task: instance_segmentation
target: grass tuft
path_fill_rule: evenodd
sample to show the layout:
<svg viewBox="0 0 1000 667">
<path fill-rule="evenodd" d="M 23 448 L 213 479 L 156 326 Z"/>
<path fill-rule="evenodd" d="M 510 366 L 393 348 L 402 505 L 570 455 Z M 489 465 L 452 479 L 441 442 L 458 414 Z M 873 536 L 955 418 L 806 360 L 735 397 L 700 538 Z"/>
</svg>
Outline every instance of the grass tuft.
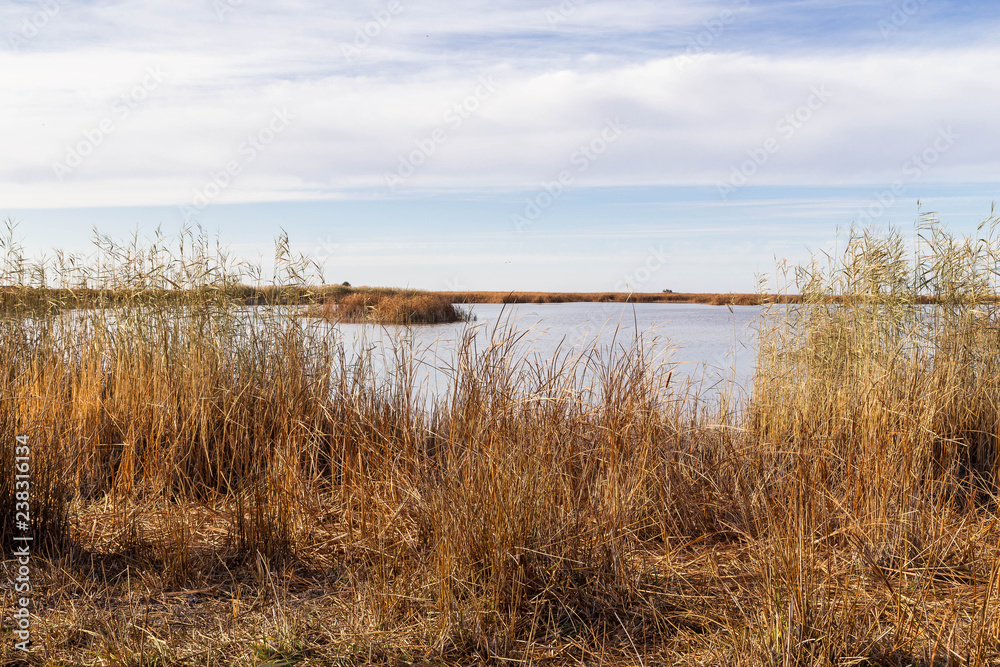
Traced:
<svg viewBox="0 0 1000 667">
<path fill-rule="evenodd" d="M 348 294 L 336 301 L 328 301 L 320 308 L 309 311 L 309 315 L 316 316 L 329 320 L 352 323 L 370 323 L 404 325 L 453 323 L 469 319 L 469 314 L 458 308 L 447 298 L 438 294 L 418 292 L 389 293 L 373 290 L 366 290 Z"/>
</svg>

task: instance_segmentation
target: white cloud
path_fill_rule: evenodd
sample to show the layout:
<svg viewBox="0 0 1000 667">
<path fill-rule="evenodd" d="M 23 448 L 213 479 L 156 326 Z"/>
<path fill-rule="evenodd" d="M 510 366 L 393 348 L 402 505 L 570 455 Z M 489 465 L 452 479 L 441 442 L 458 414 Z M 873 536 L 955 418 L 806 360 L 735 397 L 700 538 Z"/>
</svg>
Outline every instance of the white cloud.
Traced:
<svg viewBox="0 0 1000 667">
<path fill-rule="evenodd" d="M 547 6 L 520 2 L 467 4 L 447 9 L 399 0 L 403 9 L 350 64 L 339 49 L 384 3 L 374 2 L 335 12 L 322 3 L 242 3 L 220 20 L 208 1 L 187 8 L 161 2 L 65 4 L 24 48 L 0 53 L 0 112 L 9 130 L 0 136 L 0 194 L 6 207 L 184 204 L 212 173 L 239 156 L 241 144 L 264 127 L 275 109 L 286 109 L 294 118 L 289 128 L 254 159 L 218 198 L 219 202 L 275 201 L 358 196 L 390 196 L 384 176 L 438 128 L 447 137 L 402 188 L 413 190 L 533 190 L 571 165 L 573 152 L 598 136 L 608 119 L 619 118 L 629 130 L 574 181 L 577 186 L 716 184 L 775 132 L 777 121 L 804 103 L 812 86 L 824 84 L 834 95 L 753 177 L 753 185 L 880 184 L 897 177 L 908 157 L 923 150 L 941 127 L 952 127 L 960 140 L 925 176 L 926 181 L 991 181 L 1000 175 L 1000 121 L 994 112 L 1000 81 L 981 75 L 1000 67 L 1000 49 L 972 45 L 907 52 L 876 48 L 820 54 L 707 51 L 682 68 L 677 57 L 627 44 L 630 32 L 676 32 L 678 45 L 729 3 L 681 4 L 586 2 L 555 28 L 546 21 Z M 72 173 L 59 182 L 53 168 L 108 117 L 115 127 Z M 493 77 L 497 89 L 456 127 L 444 114 L 474 93 L 483 75 Z M 165 71 L 164 82 L 118 119 L 113 106 L 142 82 L 148 67 Z M 15 32 L 36 3 L 12 3 L 0 10 L 1 22 Z"/>
</svg>

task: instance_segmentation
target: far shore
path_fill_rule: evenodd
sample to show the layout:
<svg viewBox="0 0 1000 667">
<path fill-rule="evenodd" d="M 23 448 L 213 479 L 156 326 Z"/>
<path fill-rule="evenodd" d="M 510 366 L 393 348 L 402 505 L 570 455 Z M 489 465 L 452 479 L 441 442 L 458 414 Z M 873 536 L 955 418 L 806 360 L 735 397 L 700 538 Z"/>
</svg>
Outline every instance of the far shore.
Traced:
<svg viewBox="0 0 1000 667">
<path fill-rule="evenodd" d="M 789 303 L 799 301 L 796 296 L 741 293 L 680 293 L 668 292 L 646 293 L 602 292 L 510 292 L 488 291 L 446 291 L 436 293 L 449 298 L 453 303 L 462 304 L 548 303 L 605 302 L 628 303 L 666 303 L 755 306 L 776 302 Z"/>
<path fill-rule="evenodd" d="M 257 287 L 243 284 L 224 286 L 204 285 L 193 289 L 184 287 L 166 287 L 127 289 L 0 287 L 0 311 L 23 308 L 54 308 L 107 307 L 133 302 L 166 304 L 171 303 L 181 304 L 202 292 L 210 292 L 215 298 L 238 301 L 248 306 L 260 305 L 315 306 L 338 304 L 349 297 L 361 298 L 414 297 L 440 297 L 456 305 L 483 304 L 604 303 L 664 303 L 751 306 L 758 306 L 770 303 L 799 303 L 798 295 L 783 295 L 744 293 L 688 293 L 666 292 L 642 293 L 606 292 L 438 291 L 404 288 L 339 285 L 293 285 Z"/>
<path fill-rule="evenodd" d="M 621 303 L 701 304 L 719 306 L 760 306 L 768 304 L 796 304 L 804 302 L 800 294 L 650 292 L 552 292 L 530 291 L 436 291 L 406 288 L 351 286 L 347 284 L 259 286 L 236 284 L 224 287 L 204 285 L 192 289 L 183 287 L 125 289 L 0 287 L 0 312 L 23 309 L 44 308 L 112 307 L 126 303 L 183 304 L 191 298 L 208 293 L 218 299 L 240 302 L 247 306 L 266 305 L 329 307 L 347 298 L 440 297 L 455 305 L 490 304 Z M 869 297 L 832 295 L 821 297 L 813 295 L 811 301 L 825 300 L 840 303 Z M 948 303 L 946 298 L 921 295 L 914 300 L 918 304 Z M 1000 304 L 1000 295 L 982 294 L 976 303 Z"/>
</svg>

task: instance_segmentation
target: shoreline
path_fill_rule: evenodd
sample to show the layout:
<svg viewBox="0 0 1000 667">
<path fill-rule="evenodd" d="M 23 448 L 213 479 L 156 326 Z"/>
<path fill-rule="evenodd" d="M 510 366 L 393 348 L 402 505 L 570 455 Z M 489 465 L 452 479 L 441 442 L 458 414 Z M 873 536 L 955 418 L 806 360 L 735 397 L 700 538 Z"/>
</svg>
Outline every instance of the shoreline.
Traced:
<svg viewBox="0 0 1000 667">
<path fill-rule="evenodd" d="M 698 304 L 720 306 L 763 306 L 771 304 L 801 304 L 807 301 L 801 294 L 726 293 L 668 293 L 473 291 L 439 291 L 405 288 L 333 285 L 308 286 L 294 285 L 270 285 L 257 287 L 241 284 L 223 287 L 207 285 L 196 288 L 162 289 L 128 289 L 0 287 L 0 312 L 40 309 L 68 309 L 85 307 L 112 308 L 128 304 L 182 305 L 191 301 L 216 300 L 220 302 L 238 302 L 245 306 L 318 306 L 340 302 L 351 297 L 375 297 L 380 299 L 390 297 L 443 297 L 455 305 L 494 304 L 617 303 Z M 846 304 L 872 301 L 885 295 L 810 295 L 808 302 Z M 939 296 L 921 295 L 900 299 L 900 303 L 923 305 L 943 305 L 955 303 L 955 299 Z M 977 296 L 969 305 L 1000 303 L 1000 295 L 990 293 Z"/>
<path fill-rule="evenodd" d="M 321 305 L 363 295 L 381 298 L 392 297 L 444 297 L 455 305 L 489 304 L 598 303 L 671 303 L 688 304 L 758 306 L 770 303 L 800 303 L 799 295 L 785 295 L 742 293 L 672 293 L 574 292 L 469 291 L 438 291 L 404 288 L 332 285 L 310 286 L 264 286 L 234 285 L 227 288 L 204 286 L 194 289 L 185 288 L 175 289 L 17 288 L 0 288 L 0 311 L 42 307 L 47 308 L 114 307 L 128 303 L 144 302 L 162 305 L 183 303 L 191 299 L 200 300 L 208 296 L 213 299 L 241 301 L 245 306 L 264 305 Z"/>
<path fill-rule="evenodd" d="M 797 296 L 738 293 L 630 293 L 608 292 L 509 292 L 487 291 L 447 291 L 432 293 L 442 295 L 459 304 L 530 304 L 557 303 L 667 303 L 686 304 L 758 306 L 767 303 L 790 303 L 798 300 Z"/>
</svg>

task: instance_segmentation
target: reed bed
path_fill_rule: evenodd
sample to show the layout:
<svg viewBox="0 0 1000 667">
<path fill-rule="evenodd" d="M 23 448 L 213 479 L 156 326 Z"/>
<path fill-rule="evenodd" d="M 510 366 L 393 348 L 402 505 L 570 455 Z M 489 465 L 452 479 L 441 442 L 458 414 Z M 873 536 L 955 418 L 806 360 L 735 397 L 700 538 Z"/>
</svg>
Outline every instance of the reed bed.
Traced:
<svg viewBox="0 0 1000 667">
<path fill-rule="evenodd" d="M 758 306 L 770 303 L 801 303 L 801 295 L 783 294 L 705 293 L 701 294 L 676 293 L 576 292 L 456 292 L 452 291 L 436 292 L 396 288 L 315 284 L 302 284 L 297 286 L 251 285 L 244 283 L 233 283 L 216 289 L 225 289 L 227 296 L 248 306 L 276 305 L 309 307 L 316 316 L 334 320 L 336 305 L 346 299 L 372 306 L 386 300 L 417 301 L 417 297 L 433 297 L 436 301 L 426 300 L 432 311 L 438 310 L 442 301 L 452 304 L 464 304 L 621 303 L 680 303 L 722 306 Z M 83 285 L 45 289 L 26 293 L 16 288 L 0 286 L 0 310 L 23 307 L 25 299 L 38 306 L 65 308 L 83 308 L 127 302 L 136 298 L 152 299 L 161 305 L 173 303 L 181 306 L 188 296 L 184 290 L 173 288 L 166 282 L 166 287 L 153 287 L 106 289 Z M 457 308 L 454 321 L 461 321 L 463 311 Z M 354 322 L 363 321 L 355 315 Z M 407 324 L 401 321 L 392 323 Z"/>
<path fill-rule="evenodd" d="M 371 323 L 404 325 L 453 323 L 469 319 L 469 313 L 458 308 L 447 298 L 439 294 L 414 291 L 395 293 L 372 290 L 366 290 L 348 294 L 336 300 L 329 300 L 320 307 L 308 310 L 306 315 L 332 321 L 351 323 Z"/>
<path fill-rule="evenodd" d="M 790 274 L 801 303 L 771 305 L 762 311 L 759 362 L 751 393 L 739 403 L 704 400 L 643 342 L 539 359 L 527 353 L 515 321 L 495 326 L 486 339 L 467 330 L 454 360 L 448 390 L 425 401 L 414 388 L 415 362 L 401 346 L 388 379 L 287 303 L 312 289 L 308 258 L 293 257 L 279 238 L 276 270 L 256 308 L 229 288 L 256 275 L 192 233 L 121 245 L 102 238 L 91 257 L 32 265 L 9 235 L 1 274 L 10 296 L 0 318 L 0 451 L 12 462 L 16 436 L 28 435 L 32 454 L 32 653 L 15 651 L 9 623 L 15 593 L 5 586 L 2 657 L 7 664 L 169 665 L 464 664 L 986 665 L 1000 663 L 1000 533 L 996 504 L 1000 345 L 996 277 L 1000 248 L 991 217 L 972 239 L 955 238 L 934 219 L 924 218 L 914 249 L 897 232 L 852 234 L 843 254 Z M 5 546 L 11 544 L 16 493 L 12 466 L 0 470 L 0 509 Z M 77 283 L 95 291 L 86 308 L 69 308 L 60 298 Z"/>
<path fill-rule="evenodd" d="M 798 301 L 800 296 L 791 294 L 739 293 L 686 293 L 664 292 L 651 293 L 601 292 L 594 293 L 580 292 L 534 292 L 453 291 L 438 293 L 455 303 L 467 304 L 488 303 L 498 304 L 591 302 L 602 303 L 681 303 L 723 306 L 734 305 L 757 306 L 772 302 L 789 303 Z"/>
</svg>

